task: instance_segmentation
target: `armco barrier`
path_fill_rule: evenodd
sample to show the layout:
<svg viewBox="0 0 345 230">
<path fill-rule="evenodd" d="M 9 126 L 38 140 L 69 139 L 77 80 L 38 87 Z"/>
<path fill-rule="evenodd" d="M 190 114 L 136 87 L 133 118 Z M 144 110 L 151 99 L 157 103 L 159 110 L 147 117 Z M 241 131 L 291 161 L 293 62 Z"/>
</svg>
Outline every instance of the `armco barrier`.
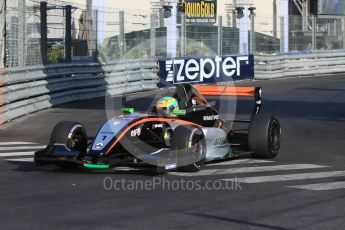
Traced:
<svg viewBox="0 0 345 230">
<path fill-rule="evenodd" d="M 48 108 L 52 106 L 75 101 L 88 99 L 105 96 L 106 92 L 115 95 L 142 91 L 147 90 L 156 89 L 159 80 L 157 75 L 158 69 L 157 60 L 142 59 L 116 62 L 103 65 L 96 63 L 70 64 L 45 66 L 0 70 L 0 125 L 4 123 L 24 115 Z M 289 77 L 330 74 L 345 73 L 345 51 L 334 51 L 330 52 L 323 52 L 277 55 L 255 55 L 255 79 L 259 80 Z"/>
<path fill-rule="evenodd" d="M 289 77 L 293 77 L 315 75 L 345 73 L 345 51 L 329 51 L 327 52 L 303 53 L 298 54 L 272 55 L 255 55 L 255 79 L 261 80 L 266 79 L 271 79 Z"/>
<path fill-rule="evenodd" d="M 105 96 L 106 93 L 113 95 L 143 91 L 157 88 L 158 79 L 157 74 L 158 68 L 156 60 L 141 60 L 120 61 L 103 65 L 96 63 L 71 64 L 31 67 L 27 68 L 6 69 L 0 73 L 0 125 L 16 118 L 57 105 L 75 101 L 88 99 Z"/>
</svg>

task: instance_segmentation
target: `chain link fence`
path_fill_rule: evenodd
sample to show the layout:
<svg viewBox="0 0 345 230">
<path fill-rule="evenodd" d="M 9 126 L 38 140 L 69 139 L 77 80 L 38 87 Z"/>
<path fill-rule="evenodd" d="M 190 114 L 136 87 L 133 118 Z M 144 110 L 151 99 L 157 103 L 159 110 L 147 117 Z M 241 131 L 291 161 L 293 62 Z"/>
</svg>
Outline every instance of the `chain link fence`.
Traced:
<svg viewBox="0 0 345 230">
<path fill-rule="evenodd" d="M 315 17 L 311 16 L 306 18 L 305 29 L 303 30 L 303 26 L 301 22 L 305 19 L 299 16 L 294 16 L 290 18 L 290 50 L 295 51 L 308 51 L 331 50 L 337 50 L 345 48 L 344 39 L 344 30 L 345 22 L 343 17 L 324 17 L 326 16 Z"/>
<path fill-rule="evenodd" d="M 70 45 L 72 62 L 91 61 L 99 61 L 105 63 L 125 59 L 167 57 L 167 44 L 173 42 L 168 34 L 170 19 L 165 17 L 161 10 L 153 9 L 152 11 L 136 10 L 127 10 L 107 8 L 92 8 L 88 6 L 60 0 L 47 0 L 47 34 L 46 43 L 42 43 L 41 0 L 14 0 L 8 1 L 0 0 L 1 14 L 0 24 L 4 30 L 0 45 L 4 58 L 5 67 L 20 67 L 42 65 L 42 44 L 46 44 L 47 56 L 46 64 L 65 63 L 67 59 L 66 55 Z M 206 25 L 185 24 L 184 15 L 179 13 L 177 21 L 176 56 L 185 56 L 231 55 L 240 53 L 240 41 L 241 15 L 230 9 L 225 16 L 218 15 L 216 24 Z M 345 17 L 316 17 L 312 16 L 305 18 L 298 16 L 289 16 L 289 51 L 294 52 L 310 52 L 324 50 L 337 50 L 345 48 Z M 256 54 L 275 54 L 283 52 L 284 43 L 281 36 L 285 27 L 283 18 L 266 15 L 253 15 L 255 24 L 251 24 L 252 18 L 248 18 L 248 42 L 249 52 Z M 68 31 L 66 25 L 66 8 L 69 4 L 72 8 L 71 17 L 71 45 L 66 40 Z"/>
<path fill-rule="evenodd" d="M 36 0 L 12 0 L 6 2 L 5 21 L 6 19 L 5 34 L 5 59 L 6 67 L 18 67 L 39 65 L 42 64 L 42 46 L 41 1 Z M 47 31 L 47 64 L 65 63 L 66 25 L 66 6 L 71 4 L 72 12 L 71 19 L 72 53 L 73 60 L 91 60 L 94 47 L 93 43 L 95 42 L 92 29 L 92 18 L 85 5 L 62 1 L 54 0 L 47 0 L 47 23 L 46 27 Z"/>
</svg>

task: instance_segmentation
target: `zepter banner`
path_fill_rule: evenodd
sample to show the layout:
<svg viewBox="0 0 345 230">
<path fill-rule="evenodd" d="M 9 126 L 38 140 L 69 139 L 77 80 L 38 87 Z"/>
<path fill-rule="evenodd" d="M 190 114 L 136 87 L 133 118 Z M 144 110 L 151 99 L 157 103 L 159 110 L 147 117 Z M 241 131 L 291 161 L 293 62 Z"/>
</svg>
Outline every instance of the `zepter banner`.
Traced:
<svg viewBox="0 0 345 230">
<path fill-rule="evenodd" d="M 254 79 L 254 59 L 253 55 L 244 56 L 232 56 L 218 57 L 220 56 L 201 58 L 182 58 L 159 60 L 159 74 L 160 80 L 159 87 L 165 87 L 182 83 L 199 84 L 212 84 L 222 82 L 228 82 L 241 80 Z"/>
<path fill-rule="evenodd" d="M 217 0 L 185 0 L 183 4 L 184 4 L 186 23 L 189 24 L 215 24 L 217 19 Z"/>
</svg>

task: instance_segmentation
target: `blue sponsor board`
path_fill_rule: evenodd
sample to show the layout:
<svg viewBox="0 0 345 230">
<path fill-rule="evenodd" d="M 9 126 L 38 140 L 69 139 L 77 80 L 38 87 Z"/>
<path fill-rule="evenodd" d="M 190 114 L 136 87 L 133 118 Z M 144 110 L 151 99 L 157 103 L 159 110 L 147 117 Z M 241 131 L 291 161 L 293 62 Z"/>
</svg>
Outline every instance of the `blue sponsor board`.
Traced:
<svg viewBox="0 0 345 230">
<path fill-rule="evenodd" d="M 252 79 L 254 78 L 254 55 L 247 55 L 245 56 L 232 56 L 218 57 L 220 56 L 201 58 L 182 58 L 159 60 L 159 74 L 160 80 L 159 87 L 167 87 L 182 83 L 199 84 L 214 84 L 224 82 Z"/>
</svg>

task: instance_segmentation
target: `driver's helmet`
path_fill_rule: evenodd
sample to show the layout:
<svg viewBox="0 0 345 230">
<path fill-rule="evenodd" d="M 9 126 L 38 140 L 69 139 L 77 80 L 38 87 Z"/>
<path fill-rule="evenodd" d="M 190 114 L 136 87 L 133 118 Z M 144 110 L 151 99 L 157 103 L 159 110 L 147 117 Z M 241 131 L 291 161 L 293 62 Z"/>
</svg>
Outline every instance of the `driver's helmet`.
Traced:
<svg viewBox="0 0 345 230">
<path fill-rule="evenodd" d="M 165 97 L 161 99 L 156 103 L 156 109 L 164 110 L 165 111 L 167 115 L 173 115 L 173 111 L 175 110 L 179 110 L 178 102 L 175 98 L 171 97 Z"/>
</svg>

